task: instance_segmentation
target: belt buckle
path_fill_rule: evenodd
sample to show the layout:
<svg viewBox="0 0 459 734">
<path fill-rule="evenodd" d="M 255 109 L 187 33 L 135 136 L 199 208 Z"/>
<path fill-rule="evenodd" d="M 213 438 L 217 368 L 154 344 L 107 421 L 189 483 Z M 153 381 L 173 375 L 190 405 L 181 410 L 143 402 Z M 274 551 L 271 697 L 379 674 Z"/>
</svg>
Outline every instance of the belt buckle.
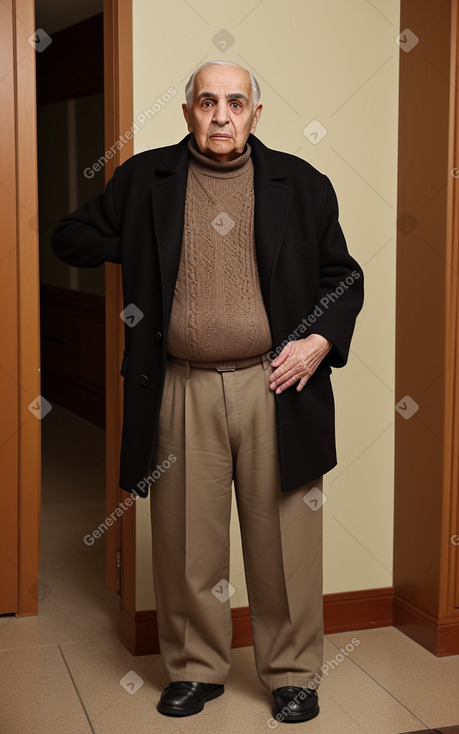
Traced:
<svg viewBox="0 0 459 734">
<path fill-rule="evenodd" d="M 227 367 L 219 367 L 217 364 L 216 369 L 217 371 L 221 373 L 228 372 L 232 372 L 236 371 L 236 367 L 231 368 Z"/>
</svg>

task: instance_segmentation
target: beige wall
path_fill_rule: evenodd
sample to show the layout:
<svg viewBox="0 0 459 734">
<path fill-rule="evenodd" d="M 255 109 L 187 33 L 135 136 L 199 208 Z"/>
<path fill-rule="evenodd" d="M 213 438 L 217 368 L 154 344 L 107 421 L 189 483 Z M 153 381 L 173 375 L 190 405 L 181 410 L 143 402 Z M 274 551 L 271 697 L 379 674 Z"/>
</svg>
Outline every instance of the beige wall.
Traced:
<svg viewBox="0 0 459 734">
<path fill-rule="evenodd" d="M 224 4 L 203 0 L 134 0 L 134 114 L 140 131 L 135 135 L 135 152 L 176 142 L 187 133 L 181 110 L 184 86 L 191 72 L 203 61 L 223 58 L 242 64 L 256 74 L 261 86 L 264 109 L 256 134 L 266 145 L 303 157 L 331 178 L 339 199 L 342 225 L 351 251 L 366 273 L 366 306 L 358 321 L 348 367 L 333 374 L 337 411 L 338 467 L 327 475 L 323 487 L 328 500 L 324 507 L 325 547 L 325 593 L 391 586 L 392 580 L 393 504 L 394 336 L 395 248 L 398 82 L 398 48 L 394 39 L 398 35 L 399 0 L 379 0 L 377 4 L 358 0 L 294 0 L 234 1 Z M 151 583 L 149 503 L 137 502 L 137 609 L 149 609 L 155 606 Z M 247 604 L 236 510 L 234 505 L 230 581 L 237 590 L 231 601 L 233 608 Z M 302 131 L 315 119 L 328 131 L 319 143 L 313 144 Z M 225 50 L 216 45 L 222 29 L 235 40 Z"/>
</svg>

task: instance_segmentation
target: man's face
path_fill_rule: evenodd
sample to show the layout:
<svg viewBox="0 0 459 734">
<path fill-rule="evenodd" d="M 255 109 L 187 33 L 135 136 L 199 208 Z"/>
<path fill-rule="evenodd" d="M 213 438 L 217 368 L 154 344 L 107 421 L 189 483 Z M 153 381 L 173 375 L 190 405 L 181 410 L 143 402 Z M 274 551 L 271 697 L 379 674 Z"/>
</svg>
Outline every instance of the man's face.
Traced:
<svg viewBox="0 0 459 734">
<path fill-rule="evenodd" d="M 250 78 L 248 72 L 243 69 L 214 65 L 203 69 L 195 76 L 192 106 L 188 108 L 184 103 L 182 107 L 189 131 L 194 134 L 199 150 L 205 155 L 219 161 L 229 161 L 242 154 L 249 134 L 254 133 L 261 113 L 262 105 L 258 105 L 254 110 Z"/>
</svg>

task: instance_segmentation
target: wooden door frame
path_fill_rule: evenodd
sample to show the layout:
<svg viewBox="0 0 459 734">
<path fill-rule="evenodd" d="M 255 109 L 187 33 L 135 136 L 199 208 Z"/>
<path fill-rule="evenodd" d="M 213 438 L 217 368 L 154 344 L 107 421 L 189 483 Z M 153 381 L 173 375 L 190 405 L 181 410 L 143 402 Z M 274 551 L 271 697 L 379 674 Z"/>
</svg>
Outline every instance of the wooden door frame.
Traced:
<svg viewBox="0 0 459 734">
<path fill-rule="evenodd" d="M 414 227 L 399 226 L 397 240 L 396 377 L 396 402 L 408 395 L 419 402 L 415 417 L 397 415 L 395 426 L 394 584 L 394 625 L 436 655 L 459 654 L 459 547 L 456 542 L 459 526 L 459 459 L 457 449 L 459 434 L 459 291 L 458 282 L 459 190 L 458 179 L 459 61 L 459 0 L 449 0 L 435 10 L 434 0 L 420 4 L 414 0 L 401 0 L 401 29 L 408 28 L 421 36 L 422 52 L 400 53 L 399 156 L 398 163 L 398 222 L 403 216 L 414 223 Z M 426 144 L 434 155 L 425 156 Z"/>
<path fill-rule="evenodd" d="M 122 147 L 106 162 L 106 181 L 112 177 L 115 168 L 129 158 L 134 152 L 132 128 L 133 116 L 133 52 L 132 29 L 132 0 L 104 0 L 104 67 L 105 137 L 106 151 L 110 150 L 116 141 L 122 141 Z M 106 263 L 105 270 L 106 308 L 106 508 L 108 517 L 128 495 L 119 489 L 119 457 L 121 440 L 123 387 L 120 372 L 121 357 L 124 346 L 124 323 L 120 317 L 122 304 L 121 266 Z M 136 606 L 136 587 L 135 583 L 136 565 L 136 525 L 135 502 L 123 514 L 120 521 L 108 528 L 106 539 L 107 543 L 106 560 L 106 584 L 112 591 L 119 588 L 121 597 L 120 636 L 126 638 L 126 628 L 133 629 Z M 120 559 L 120 567 L 117 573 L 117 559 Z"/>
<path fill-rule="evenodd" d="M 39 256 L 37 222 L 38 204 L 35 68 L 35 50 L 28 40 L 35 32 L 35 5 L 33 0 L 12 0 L 12 7 L 16 64 L 14 72 L 15 78 L 15 101 L 16 135 L 15 147 L 17 182 L 16 191 L 18 302 L 18 378 L 19 440 L 18 485 L 19 508 L 18 567 L 18 596 L 17 615 L 33 615 L 38 613 L 38 586 L 41 488 L 41 422 L 28 408 L 29 404 L 40 395 L 40 372 L 39 275 Z"/>
<path fill-rule="evenodd" d="M 28 41 L 35 31 L 35 0 L 11 0 L 9 6 L 13 19 L 15 58 L 16 179 L 17 223 L 16 235 L 18 286 L 18 370 L 19 450 L 18 472 L 19 522 L 18 547 L 18 601 L 16 613 L 20 616 L 38 614 L 38 588 L 41 490 L 41 424 L 27 407 L 40 393 L 39 250 L 37 221 L 38 201 L 35 49 Z M 132 0 L 104 0 L 105 121 L 105 141 L 107 150 L 132 126 Z M 106 329 L 107 349 L 106 372 L 107 383 L 106 498 L 107 518 L 119 504 L 121 492 L 118 486 L 119 453 L 122 419 L 121 389 L 119 367 L 124 338 L 119 306 L 121 302 L 121 274 L 119 266 L 106 265 Z M 121 577 L 121 609 L 134 617 L 135 611 L 135 504 L 123 516 L 120 527 L 116 522 L 107 532 L 106 579 L 109 588 L 116 590 L 118 586 L 116 567 L 120 546 L 123 558 Z M 132 135 L 117 153 L 107 161 L 106 178 L 111 178 L 115 167 L 133 154 Z"/>
</svg>

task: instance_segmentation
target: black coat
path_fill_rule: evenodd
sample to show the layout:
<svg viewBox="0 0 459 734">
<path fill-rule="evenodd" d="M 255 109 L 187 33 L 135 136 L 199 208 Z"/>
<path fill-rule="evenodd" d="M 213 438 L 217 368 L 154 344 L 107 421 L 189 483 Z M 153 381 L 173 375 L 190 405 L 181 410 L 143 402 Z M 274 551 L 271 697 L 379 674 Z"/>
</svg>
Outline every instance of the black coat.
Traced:
<svg viewBox="0 0 459 734">
<path fill-rule="evenodd" d="M 335 345 L 302 391 L 297 392 L 294 385 L 276 397 L 279 451 L 283 492 L 315 479 L 336 465 L 333 395 L 330 380 L 331 367 L 342 367 L 346 362 L 356 317 L 363 303 L 363 273 L 349 253 L 339 224 L 336 197 L 328 179 L 301 158 L 266 148 L 255 136 L 249 136 L 254 167 L 256 254 L 262 293 L 273 337 L 272 359 L 286 341 L 319 332 Z M 53 249 L 61 259 L 73 266 L 97 266 L 107 261 L 122 264 L 124 305 L 134 304 L 144 315 L 134 326 L 125 326 L 125 351 L 122 369 L 125 385 L 120 481 L 121 488 L 146 496 L 149 486 L 144 480 L 151 470 L 166 366 L 167 331 L 181 252 L 188 167 L 187 136 L 178 144 L 137 154 L 117 168 L 104 193 L 91 198 L 86 204 L 60 221 L 52 238 Z"/>
</svg>

